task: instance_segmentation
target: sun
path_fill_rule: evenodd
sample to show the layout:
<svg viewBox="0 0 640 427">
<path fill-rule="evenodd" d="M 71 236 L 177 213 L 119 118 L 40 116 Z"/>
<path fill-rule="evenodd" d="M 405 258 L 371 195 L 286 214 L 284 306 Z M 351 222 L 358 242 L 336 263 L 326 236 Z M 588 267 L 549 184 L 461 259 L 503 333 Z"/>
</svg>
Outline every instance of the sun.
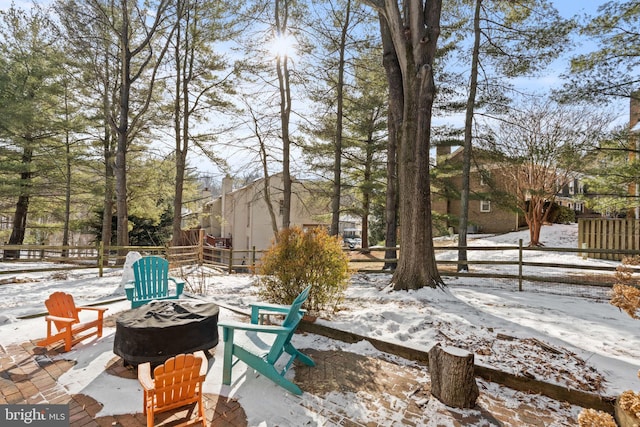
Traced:
<svg viewBox="0 0 640 427">
<path fill-rule="evenodd" d="M 270 50 L 274 57 L 279 58 L 291 58 L 295 56 L 297 51 L 297 43 L 294 37 L 289 34 L 278 36 L 271 40 L 271 45 Z"/>
</svg>

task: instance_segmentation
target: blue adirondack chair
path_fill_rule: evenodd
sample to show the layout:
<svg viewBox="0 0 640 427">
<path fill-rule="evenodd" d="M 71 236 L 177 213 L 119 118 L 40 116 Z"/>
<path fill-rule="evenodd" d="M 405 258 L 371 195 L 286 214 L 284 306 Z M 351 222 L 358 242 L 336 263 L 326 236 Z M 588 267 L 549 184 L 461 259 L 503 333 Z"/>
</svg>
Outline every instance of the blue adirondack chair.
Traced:
<svg viewBox="0 0 640 427">
<path fill-rule="evenodd" d="M 174 299 L 179 298 L 183 291 L 184 287 L 184 282 L 169 276 L 169 262 L 161 257 L 155 256 L 147 256 L 141 258 L 132 264 L 135 280 L 128 282 L 125 286 L 126 298 L 131 301 L 131 308 L 135 308 L 148 303 L 153 300 Z M 170 293 L 169 288 L 169 280 L 175 284 L 176 289 L 175 293 Z"/>
<path fill-rule="evenodd" d="M 309 286 L 301 292 L 290 306 L 286 306 L 271 304 L 258 304 L 252 305 L 251 323 L 233 322 L 221 322 L 217 324 L 223 328 L 224 353 L 223 360 L 223 384 L 230 385 L 232 369 L 238 361 L 242 361 L 258 372 L 267 377 L 293 394 L 299 395 L 303 393 L 297 385 L 285 378 L 285 374 L 296 359 L 308 366 L 315 366 L 315 362 L 309 357 L 297 350 L 290 341 L 305 311 L 300 308 L 307 298 L 311 287 Z M 261 325 L 262 314 L 285 314 L 284 320 L 281 325 Z M 286 352 L 289 358 L 282 370 L 274 366 L 279 359 Z M 239 343 L 234 342 L 236 331 L 246 334 L 246 339 Z M 233 361 L 234 356 L 237 360 Z"/>
</svg>

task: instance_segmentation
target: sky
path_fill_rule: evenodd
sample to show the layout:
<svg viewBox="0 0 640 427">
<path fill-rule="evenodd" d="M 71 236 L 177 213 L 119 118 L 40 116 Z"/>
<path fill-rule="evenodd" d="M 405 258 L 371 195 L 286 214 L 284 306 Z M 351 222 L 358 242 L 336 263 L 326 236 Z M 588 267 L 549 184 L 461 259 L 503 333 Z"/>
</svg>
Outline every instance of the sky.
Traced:
<svg viewBox="0 0 640 427">
<path fill-rule="evenodd" d="M 515 79 L 516 85 L 543 91 L 551 87 L 557 87 L 559 82 L 558 75 L 563 72 L 567 71 L 567 56 L 555 61 L 548 73 L 541 77 L 534 79 Z M 561 0 L 553 2 L 562 14 L 567 17 L 582 13 L 594 14 L 598 5 L 603 4 L 606 0 L 588 1 Z M 222 180 L 223 173 L 209 159 L 192 152 L 189 161 L 200 173 L 211 174 L 215 179 Z M 232 172 L 241 174 L 246 172 L 247 163 L 254 155 L 248 155 L 246 151 L 241 150 L 225 149 L 227 158 L 232 168 Z M 463 125 L 463 114 L 452 118 L 442 119 L 438 117 L 434 118 L 434 124 L 445 124 Z M 620 111 L 619 121 L 628 122 L 628 109 L 625 105 L 616 103 L 615 108 Z M 8 8 L 11 4 L 12 0 L 0 0 L 0 10 Z M 21 0 L 14 0 L 17 6 L 28 7 L 32 2 Z M 159 150 L 170 150 L 173 146 L 173 142 L 164 145 Z M 51 0 L 40 0 L 40 4 L 49 4 Z M 593 48 L 587 44 L 581 48 Z M 298 168 L 304 165 L 293 165 Z M 237 137 L 232 136 L 231 140 Z M 297 111 L 300 107 L 296 106 Z"/>
<path fill-rule="evenodd" d="M 637 373 L 640 368 L 640 320 L 634 320 L 608 303 L 607 289 L 562 285 L 525 283 L 521 293 L 516 281 L 507 279 L 445 278 L 446 290 L 391 291 L 387 274 L 356 274 L 352 278 L 339 312 L 320 316 L 317 322 L 336 328 L 428 351 L 436 342 L 475 352 L 475 363 L 514 373 L 530 375 L 544 381 L 612 396 L 626 390 L 640 390 Z M 293 397 L 259 375 L 248 375 L 242 362 L 235 366 L 232 386 L 221 385 L 221 358 L 215 357 L 205 383 L 205 392 L 232 397 L 240 402 L 252 426 L 287 425 L 331 425 L 322 414 L 328 399 L 339 403 L 348 418 L 390 426 L 389 415 L 362 407 L 359 396 L 338 391 L 322 394 L 305 393 L 300 397 Z M 45 336 L 45 321 L 41 318 L 18 320 L 19 316 L 42 311 L 44 299 L 55 289 L 73 293 L 78 305 L 112 298 L 121 293 L 122 270 L 112 269 L 99 279 L 95 270 L 82 270 L 65 273 L 2 274 L 1 278 L 15 277 L 15 283 L 0 284 L 0 344 L 4 346 Z M 138 412 L 140 391 L 136 381 L 119 378 L 104 373 L 105 366 L 114 356 L 112 352 L 114 328 L 106 328 L 102 339 L 86 340 L 61 357 L 77 360 L 76 366 L 60 378 L 59 384 L 71 393 L 84 392 L 105 405 L 98 416 Z M 241 274 L 229 275 L 209 269 L 192 271 L 186 289 L 200 281 L 206 283 L 205 299 L 247 310 L 250 303 L 259 300 L 255 292 L 255 277 Z M 323 351 L 336 349 L 374 358 L 389 358 L 365 342 L 349 344 L 310 334 L 297 334 L 293 340 L 297 348 L 310 348 Z M 494 384 L 482 382 L 481 393 L 498 397 L 516 406 L 525 401 L 543 411 L 559 405 L 546 398 L 517 395 Z M 542 228 L 541 240 L 549 247 L 577 247 L 577 225 L 556 225 Z M 572 253 L 527 252 L 525 261 L 601 265 L 618 265 L 613 261 L 584 259 Z M 471 236 L 470 244 L 481 246 L 516 245 L 519 239 L 527 240 L 527 230 L 498 236 Z M 567 404 L 553 410 L 559 420 L 574 420 L 581 409 Z M 422 425 L 450 425 L 451 420 L 437 410 Z M 485 251 L 483 255 L 495 260 L 514 256 L 506 251 Z M 108 315 L 129 308 L 127 302 L 110 303 Z M 515 267 L 482 265 L 474 268 L 503 272 Z M 401 358 L 393 358 L 399 367 L 415 365 Z M 14 264 L 0 263 L 0 271 L 20 268 Z M 236 319 L 230 311 L 221 309 L 221 319 Z M 452 260 L 456 250 L 438 255 Z M 116 387 L 119 391 L 117 400 L 108 391 Z M 538 343 L 543 343 L 557 352 L 545 351 Z M 222 354 L 222 341 L 215 350 L 216 355 Z M 281 422 L 283 414 L 288 414 L 289 423 Z M 469 259 L 481 256 L 470 252 Z M 557 425 L 571 425 L 558 421 Z"/>
</svg>

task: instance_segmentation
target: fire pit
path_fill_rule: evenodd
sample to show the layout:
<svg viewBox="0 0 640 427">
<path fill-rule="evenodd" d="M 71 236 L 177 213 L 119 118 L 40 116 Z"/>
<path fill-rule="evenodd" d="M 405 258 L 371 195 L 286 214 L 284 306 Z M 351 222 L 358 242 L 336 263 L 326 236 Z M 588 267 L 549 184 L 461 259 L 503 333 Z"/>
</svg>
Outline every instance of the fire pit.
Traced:
<svg viewBox="0 0 640 427">
<path fill-rule="evenodd" d="M 150 361 L 152 365 L 159 365 L 169 358 L 182 353 L 189 353 L 199 350 L 207 350 L 216 346 L 218 342 L 218 330 L 217 326 L 219 310 L 218 305 L 211 303 L 183 300 L 156 301 L 122 313 L 116 320 L 116 330 L 113 349 L 114 353 L 122 357 L 125 364 L 134 365 Z"/>
</svg>

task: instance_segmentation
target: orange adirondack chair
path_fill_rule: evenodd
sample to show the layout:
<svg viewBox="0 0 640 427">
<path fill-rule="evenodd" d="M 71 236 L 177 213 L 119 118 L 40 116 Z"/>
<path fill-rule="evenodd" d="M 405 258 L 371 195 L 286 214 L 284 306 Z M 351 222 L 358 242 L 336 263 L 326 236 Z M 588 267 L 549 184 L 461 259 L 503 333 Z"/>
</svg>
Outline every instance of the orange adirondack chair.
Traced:
<svg viewBox="0 0 640 427">
<path fill-rule="evenodd" d="M 76 307 L 72 295 L 62 292 L 55 292 L 45 301 L 45 305 L 49 313 L 45 318 L 47 325 L 47 337 L 38 342 L 37 345 L 44 346 L 60 341 L 64 341 L 65 347 L 65 352 L 70 351 L 72 346 L 81 341 L 94 335 L 101 338 L 103 327 L 103 316 L 107 308 L 87 307 Z M 83 310 L 89 310 L 97 312 L 97 319 L 88 322 L 80 323 L 79 312 Z M 58 333 L 53 333 L 52 327 L 52 322 L 55 326 Z M 95 327 L 95 330 L 83 334 L 79 334 L 89 330 Z"/>
<path fill-rule="evenodd" d="M 198 403 L 198 411 L 194 420 L 190 421 L 189 425 L 200 422 L 206 427 L 205 412 L 202 397 L 202 385 L 207 374 L 208 364 L 204 351 L 198 351 L 192 354 L 180 354 L 167 360 L 163 365 L 157 366 L 154 370 L 154 379 L 151 378 L 151 368 L 149 362 L 138 365 L 138 379 L 143 388 L 144 412 L 147 417 L 147 427 L 153 427 L 155 414 L 171 410 L 194 403 Z"/>
</svg>

